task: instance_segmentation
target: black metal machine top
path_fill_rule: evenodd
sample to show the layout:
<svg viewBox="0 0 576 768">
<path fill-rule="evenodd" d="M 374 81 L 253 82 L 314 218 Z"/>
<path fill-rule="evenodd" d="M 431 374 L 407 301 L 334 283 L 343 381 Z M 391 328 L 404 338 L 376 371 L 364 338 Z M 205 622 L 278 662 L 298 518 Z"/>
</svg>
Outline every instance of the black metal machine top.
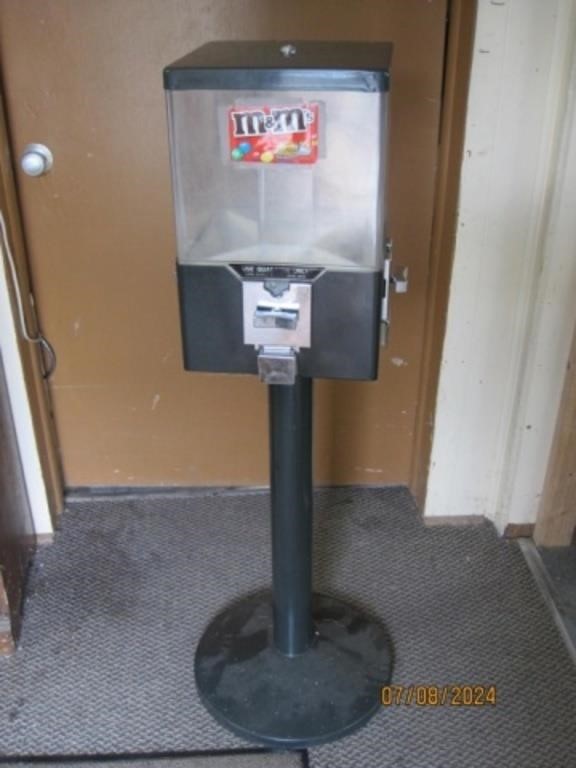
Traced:
<svg viewBox="0 0 576 768">
<path fill-rule="evenodd" d="M 208 43 L 170 65 L 164 69 L 164 87 L 168 90 L 214 89 L 219 90 L 288 90 L 311 91 L 315 90 L 377 92 L 387 91 L 389 87 L 389 71 L 392 49 L 391 43 L 367 42 L 269 42 L 244 41 Z"/>
</svg>

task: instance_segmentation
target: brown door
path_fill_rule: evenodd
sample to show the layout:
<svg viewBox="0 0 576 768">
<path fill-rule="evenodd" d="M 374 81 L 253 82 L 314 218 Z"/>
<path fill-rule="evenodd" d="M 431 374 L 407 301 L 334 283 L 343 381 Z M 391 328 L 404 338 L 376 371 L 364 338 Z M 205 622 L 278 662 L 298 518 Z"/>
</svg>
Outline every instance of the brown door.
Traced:
<svg viewBox="0 0 576 768">
<path fill-rule="evenodd" d="M 446 25 L 446 0 L 315 0 L 97 0 L 44 0 L 40 3 L 0 0 L 0 45 L 7 110 L 14 152 L 18 155 L 29 141 L 47 144 L 56 158 L 51 174 L 41 178 L 17 177 L 40 324 L 57 351 L 58 363 L 50 387 L 67 486 L 264 484 L 267 478 L 266 391 L 255 378 L 184 373 L 181 365 L 175 277 L 175 254 L 162 75 L 163 66 L 197 46 L 212 39 L 275 39 L 392 40 L 394 47 L 391 111 L 390 223 L 397 263 L 410 267 L 410 293 L 393 298 L 391 343 L 382 351 L 378 383 L 320 382 L 317 388 L 316 479 L 319 483 L 407 483 L 413 457 L 418 391 L 420 385 Z"/>
</svg>

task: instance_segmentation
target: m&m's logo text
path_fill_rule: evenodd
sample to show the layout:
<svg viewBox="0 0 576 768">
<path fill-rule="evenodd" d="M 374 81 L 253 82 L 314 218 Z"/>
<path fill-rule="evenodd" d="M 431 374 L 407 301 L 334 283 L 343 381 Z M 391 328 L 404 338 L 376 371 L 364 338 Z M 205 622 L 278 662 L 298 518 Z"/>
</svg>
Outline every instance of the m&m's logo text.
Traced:
<svg viewBox="0 0 576 768">
<path fill-rule="evenodd" d="M 259 109 L 236 112 L 230 113 L 233 123 L 234 137 L 240 137 L 261 136 L 269 133 L 274 134 L 285 134 L 300 133 L 306 131 L 308 127 L 314 123 L 315 117 L 314 113 L 311 109 L 302 107 L 290 107 L 286 108 L 271 108 L 269 114 Z"/>
<path fill-rule="evenodd" d="M 240 162 L 310 164 L 318 160 L 318 104 L 311 103 L 297 106 L 252 107 L 234 108 L 229 109 L 229 146 L 230 156 L 233 161 Z"/>
</svg>

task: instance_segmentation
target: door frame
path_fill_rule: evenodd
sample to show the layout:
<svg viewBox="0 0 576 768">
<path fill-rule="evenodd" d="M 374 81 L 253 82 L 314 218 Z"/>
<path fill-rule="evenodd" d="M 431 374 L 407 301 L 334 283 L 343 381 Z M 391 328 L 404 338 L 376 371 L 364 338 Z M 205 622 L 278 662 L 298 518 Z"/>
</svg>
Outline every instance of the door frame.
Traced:
<svg viewBox="0 0 576 768">
<path fill-rule="evenodd" d="M 433 426 L 444 340 L 457 226 L 460 179 L 466 128 L 469 85 L 476 26 L 477 0 L 450 0 L 448 6 L 447 33 L 437 176 L 431 241 L 422 370 L 419 392 L 410 480 L 410 488 L 420 508 L 424 509 L 433 437 Z"/>
<path fill-rule="evenodd" d="M 465 514 L 491 519 L 499 531 L 522 536 L 531 532 L 540 505 L 576 315 L 576 264 L 573 247 L 576 237 L 576 46 L 574 38 L 576 0 L 509 0 L 505 4 L 484 0 L 479 4 L 462 175 L 454 265 L 435 416 L 434 435 L 425 512 L 430 519 L 454 519 Z"/>
<path fill-rule="evenodd" d="M 36 535 L 40 541 L 50 537 L 63 506 L 63 483 L 58 448 L 47 383 L 44 379 L 40 346 L 26 341 L 20 330 L 14 292 L 2 244 L 0 263 L 0 347 L 4 358 L 9 398 Z M 28 328 L 37 328 L 31 297 L 33 293 L 26 256 L 24 235 L 13 170 L 13 157 L 3 102 L 0 98 L 0 209 L 4 216 L 9 244 L 14 260 Z"/>
</svg>

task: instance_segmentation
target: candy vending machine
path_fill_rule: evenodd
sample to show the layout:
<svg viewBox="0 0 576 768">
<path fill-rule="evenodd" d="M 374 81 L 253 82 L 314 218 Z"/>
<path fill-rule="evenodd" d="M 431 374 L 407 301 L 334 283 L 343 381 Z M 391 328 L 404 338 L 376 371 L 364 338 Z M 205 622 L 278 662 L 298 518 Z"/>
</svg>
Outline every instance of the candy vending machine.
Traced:
<svg viewBox="0 0 576 768">
<path fill-rule="evenodd" d="M 386 229 L 386 173 L 390 43 L 220 42 L 205 45 L 165 69 L 177 243 L 177 264 L 184 365 L 187 370 L 258 375 L 269 391 L 272 549 L 272 588 L 235 603 L 211 621 L 197 647 L 195 661 L 196 686 L 206 707 L 223 725 L 251 740 L 282 748 L 306 746 L 346 735 L 365 723 L 379 709 L 379 686 L 389 682 L 393 655 L 385 627 L 336 597 L 312 592 L 312 379 L 376 379 L 381 336 L 387 326 L 389 251 Z"/>
</svg>

